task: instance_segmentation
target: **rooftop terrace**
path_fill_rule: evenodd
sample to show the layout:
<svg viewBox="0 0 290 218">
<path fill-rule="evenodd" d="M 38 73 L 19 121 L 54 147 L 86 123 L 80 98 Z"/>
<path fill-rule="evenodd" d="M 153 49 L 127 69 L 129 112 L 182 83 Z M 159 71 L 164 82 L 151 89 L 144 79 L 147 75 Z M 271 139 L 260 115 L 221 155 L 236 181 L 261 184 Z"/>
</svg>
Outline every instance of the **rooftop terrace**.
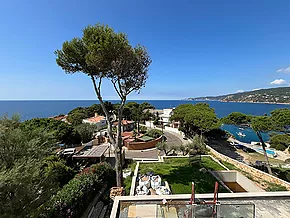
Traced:
<svg viewBox="0 0 290 218">
<path fill-rule="evenodd" d="M 111 218 L 120 217 L 120 218 L 135 217 L 210 217 L 214 206 L 204 205 L 190 205 L 189 203 L 190 195 L 184 194 L 185 195 L 141 196 L 126 196 L 116 197 L 111 214 Z M 216 214 L 212 217 L 221 218 L 247 218 L 251 217 L 262 218 L 275 218 L 273 217 L 290 218 L 290 192 L 263 192 L 261 193 L 223 193 L 219 194 L 218 204 L 214 207 Z M 201 201 L 212 201 L 213 197 L 213 194 L 197 194 L 195 197 Z M 165 198 L 166 200 L 166 204 L 161 203 Z"/>
</svg>

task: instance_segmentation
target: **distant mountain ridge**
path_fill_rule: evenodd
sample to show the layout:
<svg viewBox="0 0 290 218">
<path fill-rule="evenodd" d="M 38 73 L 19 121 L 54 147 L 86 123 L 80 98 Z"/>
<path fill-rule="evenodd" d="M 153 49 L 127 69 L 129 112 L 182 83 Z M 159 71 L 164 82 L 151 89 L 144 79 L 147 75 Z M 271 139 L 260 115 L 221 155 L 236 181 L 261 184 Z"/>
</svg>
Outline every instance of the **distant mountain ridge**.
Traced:
<svg viewBox="0 0 290 218">
<path fill-rule="evenodd" d="M 290 87 L 280 87 L 278 88 L 274 88 L 262 89 L 251 91 L 242 92 L 231 94 L 216 96 L 211 96 L 192 98 L 188 98 L 188 100 L 201 100 L 212 101 L 233 102 L 240 102 L 261 103 L 269 103 L 290 104 Z"/>
</svg>

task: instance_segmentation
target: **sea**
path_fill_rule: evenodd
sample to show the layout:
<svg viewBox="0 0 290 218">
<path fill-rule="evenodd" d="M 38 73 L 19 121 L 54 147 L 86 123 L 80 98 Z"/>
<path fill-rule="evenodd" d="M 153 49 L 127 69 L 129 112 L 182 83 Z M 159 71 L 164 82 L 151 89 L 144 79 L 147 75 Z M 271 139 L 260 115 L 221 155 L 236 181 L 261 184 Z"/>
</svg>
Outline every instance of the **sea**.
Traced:
<svg viewBox="0 0 290 218">
<path fill-rule="evenodd" d="M 77 107 L 86 107 L 100 103 L 96 100 L 42 100 L 16 101 L 13 100 L 9 101 L 0 101 L 0 116 L 6 115 L 10 116 L 15 113 L 20 114 L 22 121 L 38 117 L 49 117 L 54 116 L 60 114 L 67 114 L 71 110 Z M 212 108 L 214 108 L 216 113 L 219 118 L 226 116 L 232 112 L 241 112 L 247 114 L 255 115 L 259 115 L 270 114 L 271 111 L 278 108 L 290 108 L 290 105 L 275 104 L 253 103 L 226 102 L 212 101 L 206 101 Z M 199 101 L 175 100 L 128 100 L 128 102 L 132 101 L 138 103 L 147 102 L 153 105 L 156 109 L 172 108 L 176 107 L 181 104 L 194 104 L 205 101 Z M 258 139 L 254 132 L 250 129 L 239 129 L 238 127 L 230 125 L 223 125 L 221 128 L 226 130 L 230 132 L 235 135 L 238 140 L 248 143 L 252 141 L 258 141 Z M 264 134 L 263 136 L 265 140 L 268 140 L 269 138 L 268 134 Z M 239 136 L 238 132 L 244 133 L 247 136 Z M 118 100 L 108 100 L 113 103 L 118 103 Z"/>
</svg>

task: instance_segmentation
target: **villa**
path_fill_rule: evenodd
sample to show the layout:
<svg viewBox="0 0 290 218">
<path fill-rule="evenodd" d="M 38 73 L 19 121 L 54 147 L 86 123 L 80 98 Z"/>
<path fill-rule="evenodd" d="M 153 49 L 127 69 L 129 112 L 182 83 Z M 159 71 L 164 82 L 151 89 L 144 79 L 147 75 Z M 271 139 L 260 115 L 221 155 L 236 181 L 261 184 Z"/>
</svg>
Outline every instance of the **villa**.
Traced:
<svg viewBox="0 0 290 218">
<path fill-rule="evenodd" d="M 95 125 L 99 128 L 98 129 L 104 128 L 107 124 L 106 118 L 104 116 L 100 116 L 96 113 L 95 112 L 95 116 L 90 118 L 84 119 L 83 118 L 83 123 L 88 123 L 94 125 Z"/>
<path fill-rule="evenodd" d="M 126 120 L 125 119 L 121 121 L 121 130 L 122 132 L 126 132 L 133 131 L 134 127 L 134 123 L 135 123 L 134 121 Z M 118 124 L 118 122 L 115 122 L 114 121 L 113 126 L 117 126 Z"/>
</svg>

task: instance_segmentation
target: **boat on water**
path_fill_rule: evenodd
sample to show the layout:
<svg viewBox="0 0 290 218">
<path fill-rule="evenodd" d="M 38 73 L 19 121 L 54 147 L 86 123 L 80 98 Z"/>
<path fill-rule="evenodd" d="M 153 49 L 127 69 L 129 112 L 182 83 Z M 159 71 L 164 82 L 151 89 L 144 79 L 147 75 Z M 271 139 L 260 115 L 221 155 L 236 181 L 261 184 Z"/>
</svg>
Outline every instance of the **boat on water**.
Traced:
<svg viewBox="0 0 290 218">
<path fill-rule="evenodd" d="M 245 134 L 241 132 L 237 132 L 237 135 L 241 137 L 245 137 L 246 135 Z"/>
<path fill-rule="evenodd" d="M 244 128 L 240 127 L 239 128 L 240 130 L 244 130 Z"/>
</svg>

